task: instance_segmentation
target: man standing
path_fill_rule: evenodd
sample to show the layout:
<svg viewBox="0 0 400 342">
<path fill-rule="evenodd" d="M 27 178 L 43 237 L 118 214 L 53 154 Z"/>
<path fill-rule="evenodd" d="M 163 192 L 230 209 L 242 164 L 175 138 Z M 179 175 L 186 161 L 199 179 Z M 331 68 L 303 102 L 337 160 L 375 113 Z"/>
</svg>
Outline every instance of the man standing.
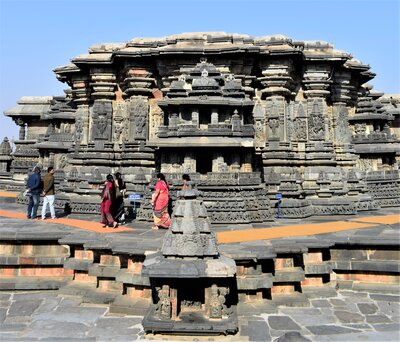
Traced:
<svg viewBox="0 0 400 342">
<path fill-rule="evenodd" d="M 42 220 L 46 219 L 46 214 L 47 204 L 49 204 L 51 216 L 52 220 L 56 218 L 55 211 L 54 203 L 55 199 L 54 192 L 54 168 L 52 167 L 48 167 L 48 172 L 43 178 L 43 184 L 44 182 L 43 191 L 43 196 L 44 196 L 41 215 Z"/>
<path fill-rule="evenodd" d="M 37 212 L 40 200 L 40 195 L 42 191 L 41 171 L 39 167 L 35 166 L 32 171 L 32 174 L 28 178 L 27 185 L 27 189 L 30 194 L 27 212 L 27 219 L 35 219 L 37 216 Z"/>
</svg>

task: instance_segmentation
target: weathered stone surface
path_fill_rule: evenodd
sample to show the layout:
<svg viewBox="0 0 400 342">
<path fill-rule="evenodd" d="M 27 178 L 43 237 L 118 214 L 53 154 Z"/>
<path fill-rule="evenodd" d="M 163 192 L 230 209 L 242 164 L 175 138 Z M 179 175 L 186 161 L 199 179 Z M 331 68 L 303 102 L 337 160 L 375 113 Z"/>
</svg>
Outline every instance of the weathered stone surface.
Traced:
<svg viewBox="0 0 400 342">
<path fill-rule="evenodd" d="M 311 341 L 303 336 L 298 332 L 288 332 L 286 333 L 280 337 L 272 341 L 275 342 L 306 342 Z"/>
<path fill-rule="evenodd" d="M 354 313 L 354 312 L 345 311 L 337 310 L 338 311 L 334 311 L 334 315 L 338 318 L 340 322 L 345 323 L 362 323 L 364 322 L 364 318 L 362 315 Z"/>
<path fill-rule="evenodd" d="M 165 173 L 169 182 L 178 186 L 182 173 L 189 173 L 202 191 L 210 219 L 214 223 L 253 223 L 271 221 L 274 216 L 289 218 L 304 218 L 317 215 L 346 215 L 400 205 L 398 154 L 400 150 L 398 136 L 399 98 L 376 92 L 366 82 L 374 78 L 369 66 L 327 43 L 319 41 L 300 42 L 280 35 L 263 37 L 211 32 L 181 34 L 155 39 L 138 38 L 124 43 L 94 45 L 88 52 L 72 59 L 71 63 L 55 69 L 56 77 L 70 86 L 65 96 L 22 97 L 16 106 L 4 112 L 20 127 L 19 138 L 14 141 L 16 149 L 12 152 L 8 138 L 0 144 L 0 172 L 8 181 L 0 181 L 1 188 L 23 190 L 22 179 L 40 159 L 44 166 L 54 165 L 57 190 L 56 207 L 81 214 L 95 214 L 99 212 L 98 199 L 106 174 L 119 171 L 124 175 L 128 192 L 142 195 L 136 217 L 144 221 L 152 221 L 150 198 L 155 170 Z M 126 200 L 127 210 L 133 214 L 132 202 Z M 26 203 L 26 198 L 18 196 L 18 203 Z"/>
<path fill-rule="evenodd" d="M 255 321 L 256 320 L 251 320 L 245 325 L 241 325 L 240 328 L 240 335 L 244 337 L 248 337 L 249 341 L 256 341 L 269 340 L 270 336 L 268 326 L 264 321 L 259 320 Z"/>
<path fill-rule="evenodd" d="M 28 316 L 32 315 L 34 311 L 38 308 L 41 303 L 42 302 L 38 300 L 34 300 L 28 301 L 30 300 L 25 300 L 23 301 L 19 301 L 13 302 L 8 312 L 8 316 L 12 317 L 13 316 Z"/>
<path fill-rule="evenodd" d="M 318 336 L 321 335 L 333 335 L 340 334 L 353 333 L 355 329 L 351 329 L 335 325 L 317 325 L 315 326 L 307 326 L 307 329 L 310 330 L 313 334 Z"/>
<path fill-rule="evenodd" d="M 268 319 L 268 323 L 271 329 L 278 330 L 299 330 L 301 329 L 293 320 L 288 317 L 284 316 L 269 316 Z"/>
<path fill-rule="evenodd" d="M 366 314 L 369 315 L 374 314 L 377 312 L 378 308 L 375 304 L 361 303 L 357 304 L 357 305 L 359 309 L 362 314 Z"/>
<path fill-rule="evenodd" d="M 82 323 L 55 321 L 47 319 L 43 321 L 35 321 L 31 326 L 32 329 L 27 332 L 27 333 L 22 335 L 23 338 L 51 338 L 55 339 L 60 338 L 83 338 L 87 335 L 88 327 Z"/>
</svg>

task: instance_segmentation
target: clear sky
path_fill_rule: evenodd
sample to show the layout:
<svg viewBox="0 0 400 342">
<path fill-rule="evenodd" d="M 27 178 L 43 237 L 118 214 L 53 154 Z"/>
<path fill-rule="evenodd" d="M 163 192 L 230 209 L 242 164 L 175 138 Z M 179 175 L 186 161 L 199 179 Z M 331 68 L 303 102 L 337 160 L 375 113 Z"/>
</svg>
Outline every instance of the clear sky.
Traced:
<svg viewBox="0 0 400 342">
<path fill-rule="evenodd" d="M 43 96 L 63 94 L 66 85 L 58 81 L 52 71 L 55 67 L 67 64 L 72 57 L 86 52 L 92 44 L 104 42 L 124 42 L 136 37 L 160 37 L 172 34 L 197 31 L 220 31 L 247 34 L 253 36 L 283 34 L 297 40 L 321 40 L 333 43 L 335 48 L 347 51 L 364 63 L 370 64 L 377 77 L 369 83 L 374 84 L 374 89 L 388 93 L 400 93 L 400 9 L 399 0 L 211 0 L 194 1 L 188 0 L 150 0 L 146 1 L 124 0 L 0 0 L 0 112 L 16 105 L 16 101 L 23 96 Z M 12 120 L 0 114 L 0 139 L 18 137 L 18 129 Z"/>
</svg>

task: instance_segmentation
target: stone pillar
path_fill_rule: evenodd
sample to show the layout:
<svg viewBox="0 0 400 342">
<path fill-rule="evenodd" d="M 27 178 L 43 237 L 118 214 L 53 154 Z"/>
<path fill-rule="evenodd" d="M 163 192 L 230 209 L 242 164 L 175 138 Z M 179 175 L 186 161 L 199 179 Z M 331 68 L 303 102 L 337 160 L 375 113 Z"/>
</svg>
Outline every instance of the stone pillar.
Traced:
<svg viewBox="0 0 400 342">
<path fill-rule="evenodd" d="M 15 122 L 20 126 L 19 135 L 19 140 L 25 140 L 26 136 L 26 123 L 21 119 L 19 119 Z"/>
<path fill-rule="evenodd" d="M 326 112 L 326 97 L 331 94 L 328 89 L 332 82 L 330 79 L 331 67 L 327 64 L 322 64 L 308 63 L 303 77 L 304 94 L 307 100 L 308 126 L 308 139 L 314 141 L 324 141 L 328 140 L 327 123 L 325 122 Z"/>
<path fill-rule="evenodd" d="M 255 102 L 256 102 L 253 109 L 254 127 L 255 132 L 254 139 L 254 145 L 257 151 L 258 150 L 262 148 L 265 147 L 266 138 L 265 115 L 265 109 L 262 105 L 260 98 L 256 98 Z"/>
<path fill-rule="evenodd" d="M 217 125 L 219 120 L 219 116 L 218 111 L 217 109 L 213 108 L 211 114 L 211 124 L 215 124 Z"/>
<path fill-rule="evenodd" d="M 193 125 L 195 125 L 198 129 L 199 127 L 199 113 L 197 109 L 194 109 L 192 112 L 192 121 Z"/>
<path fill-rule="evenodd" d="M 267 140 L 272 140 L 287 141 L 287 126 L 286 109 L 287 97 L 291 95 L 292 93 L 291 89 L 293 80 L 292 74 L 293 70 L 293 64 L 292 60 L 288 59 L 286 60 L 276 60 L 264 61 L 262 64 L 262 73 L 264 77 L 259 78 L 262 84 L 265 88 L 261 90 L 261 98 L 267 100 L 266 109 L 266 120 Z"/>
</svg>

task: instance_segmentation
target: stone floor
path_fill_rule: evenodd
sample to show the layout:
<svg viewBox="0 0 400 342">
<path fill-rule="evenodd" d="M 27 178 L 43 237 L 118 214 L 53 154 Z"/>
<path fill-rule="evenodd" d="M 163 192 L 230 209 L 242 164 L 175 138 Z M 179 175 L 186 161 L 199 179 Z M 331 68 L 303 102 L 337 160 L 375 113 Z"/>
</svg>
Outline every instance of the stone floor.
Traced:
<svg viewBox="0 0 400 342">
<path fill-rule="evenodd" d="M 81 298 L 73 296 L 59 296 L 57 291 L 9 292 L 0 292 L 0 341 L 165 341 L 309 341 L 399 341 L 400 307 L 400 294 L 355 292 L 342 290 L 337 292 L 337 296 L 329 298 L 310 298 L 311 307 L 280 307 L 275 310 L 260 304 L 239 316 L 240 334 L 233 336 L 191 337 L 185 336 L 145 335 L 141 325 L 142 317 L 111 314 L 107 305 L 90 305 L 81 303 Z"/>
</svg>

